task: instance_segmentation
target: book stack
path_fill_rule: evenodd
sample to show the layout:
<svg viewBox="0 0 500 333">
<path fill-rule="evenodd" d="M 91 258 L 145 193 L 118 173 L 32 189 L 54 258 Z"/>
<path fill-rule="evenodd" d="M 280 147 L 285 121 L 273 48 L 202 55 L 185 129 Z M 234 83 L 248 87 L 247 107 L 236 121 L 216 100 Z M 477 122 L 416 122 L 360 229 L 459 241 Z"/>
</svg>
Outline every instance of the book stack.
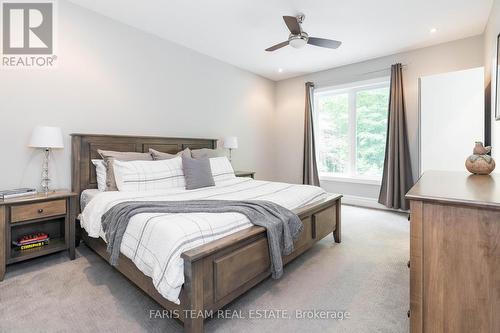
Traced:
<svg viewBox="0 0 500 333">
<path fill-rule="evenodd" d="M 16 198 L 36 195 L 37 193 L 36 189 L 32 188 L 21 188 L 17 189 L 0 191 L 0 201 Z"/>
<path fill-rule="evenodd" d="M 48 234 L 42 233 L 35 233 L 37 234 L 26 235 L 20 238 L 16 241 L 12 242 L 16 249 L 23 250 L 24 250 L 41 247 L 49 244 L 49 238 Z"/>
</svg>

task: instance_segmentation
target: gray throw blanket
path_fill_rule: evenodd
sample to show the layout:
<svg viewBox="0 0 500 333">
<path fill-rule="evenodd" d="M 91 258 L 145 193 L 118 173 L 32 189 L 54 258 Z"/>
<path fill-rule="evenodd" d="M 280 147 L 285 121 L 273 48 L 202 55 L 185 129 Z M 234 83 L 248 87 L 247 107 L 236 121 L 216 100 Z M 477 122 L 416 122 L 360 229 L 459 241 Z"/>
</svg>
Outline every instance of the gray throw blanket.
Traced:
<svg viewBox="0 0 500 333">
<path fill-rule="evenodd" d="M 192 200 L 188 201 L 139 201 L 119 203 L 107 211 L 102 217 L 102 225 L 108 242 L 107 251 L 111 254 L 110 259 L 111 265 L 116 266 L 123 236 L 130 220 L 133 216 L 143 213 L 224 213 L 231 212 L 243 214 L 249 219 L 252 224 L 266 228 L 270 255 L 272 277 L 276 279 L 281 277 L 283 269 L 282 255 L 289 255 L 294 249 L 293 242 L 299 235 L 303 229 L 303 225 L 298 216 L 289 210 L 272 202 L 258 200 L 240 201 L 218 200 Z"/>
</svg>

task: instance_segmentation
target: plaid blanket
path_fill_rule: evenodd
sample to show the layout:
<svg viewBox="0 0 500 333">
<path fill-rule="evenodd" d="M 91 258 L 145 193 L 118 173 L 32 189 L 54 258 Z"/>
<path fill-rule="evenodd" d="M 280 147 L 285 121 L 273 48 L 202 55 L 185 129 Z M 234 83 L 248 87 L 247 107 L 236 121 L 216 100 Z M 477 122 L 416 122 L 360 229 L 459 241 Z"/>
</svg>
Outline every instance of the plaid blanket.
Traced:
<svg viewBox="0 0 500 333">
<path fill-rule="evenodd" d="M 283 275 L 283 267 L 282 256 L 290 254 L 294 250 L 293 241 L 297 239 L 304 227 L 298 216 L 289 210 L 277 204 L 267 201 L 254 200 L 250 201 L 214 200 L 191 200 L 189 201 L 149 201 L 118 203 L 102 216 L 102 225 L 108 241 L 107 250 L 111 255 L 110 263 L 115 266 L 118 261 L 122 239 L 129 222 L 133 216 L 146 213 L 167 213 L 171 214 L 188 213 L 238 213 L 246 216 L 252 224 L 266 228 L 267 232 L 272 275 L 276 280 Z"/>
</svg>

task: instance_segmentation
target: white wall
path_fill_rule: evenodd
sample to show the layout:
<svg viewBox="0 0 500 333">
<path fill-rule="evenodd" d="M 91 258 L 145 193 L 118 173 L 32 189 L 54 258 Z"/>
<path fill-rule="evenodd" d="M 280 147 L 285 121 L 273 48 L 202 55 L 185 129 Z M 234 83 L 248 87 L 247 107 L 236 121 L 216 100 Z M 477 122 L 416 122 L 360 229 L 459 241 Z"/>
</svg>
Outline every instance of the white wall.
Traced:
<svg viewBox="0 0 500 333">
<path fill-rule="evenodd" d="M 297 183 L 301 181 L 302 164 L 304 95 L 304 82 L 311 81 L 319 85 L 324 84 L 334 85 L 363 80 L 390 75 L 389 69 L 391 64 L 400 62 L 407 66 L 403 69 L 409 140 L 414 173 L 417 177 L 418 163 L 418 78 L 422 76 L 476 67 L 483 66 L 483 36 L 476 36 L 443 44 L 357 63 L 278 82 L 276 89 L 276 144 L 277 176 L 278 180 Z M 331 182 L 324 181 L 321 185 L 330 191 L 373 198 L 378 197 L 379 186 Z"/>
<path fill-rule="evenodd" d="M 65 1 L 58 1 L 59 22 L 58 29 L 58 68 L 48 70 L 0 70 L 0 149 L 2 153 L 0 185 L 1 189 L 23 186 L 37 186 L 40 178 L 41 153 L 27 147 L 32 128 L 39 124 L 59 126 L 64 130 L 66 149 L 55 153 L 52 165 L 53 187 L 65 188 L 70 187 L 70 132 L 218 138 L 228 135 L 238 135 L 240 148 L 233 153 L 235 168 L 255 170 L 258 178 L 273 178 L 273 166 L 269 162 L 273 156 L 273 147 L 269 143 L 273 140 L 274 94 L 275 84 L 271 81 L 132 28 Z"/>
<path fill-rule="evenodd" d="M 495 73 L 497 49 L 497 37 L 500 32 L 500 0 L 494 0 L 490 16 L 485 30 L 484 39 L 484 56 L 485 78 L 485 83 L 486 87 L 491 81 L 491 105 L 492 127 L 492 144 L 493 148 L 492 153 L 494 157 L 498 158 L 500 155 L 500 121 L 495 121 L 495 98 L 496 84 Z"/>
</svg>

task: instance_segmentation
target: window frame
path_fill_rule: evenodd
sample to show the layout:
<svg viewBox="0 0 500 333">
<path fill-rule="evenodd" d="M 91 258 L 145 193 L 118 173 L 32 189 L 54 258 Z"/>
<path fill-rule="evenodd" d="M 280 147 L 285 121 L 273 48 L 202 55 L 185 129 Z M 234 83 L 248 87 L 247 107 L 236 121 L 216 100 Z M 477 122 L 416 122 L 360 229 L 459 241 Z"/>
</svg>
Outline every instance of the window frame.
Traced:
<svg viewBox="0 0 500 333">
<path fill-rule="evenodd" d="M 348 154 L 349 164 L 347 173 L 343 173 L 319 172 L 320 180 L 326 180 L 344 182 L 357 183 L 373 185 L 381 185 L 381 177 L 375 177 L 358 175 L 356 170 L 357 150 L 357 143 L 356 130 L 357 124 L 356 97 L 357 93 L 361 91 L 383 88 L 390 88 L 390 77 L 384 76 L 375 79 L 353 82 L 345 84 L 330 86 L 319 87 L 314 90 L 314 99 L 313 120 L 315 124 L 319 124 L 319 119 L 318 96 L 333 96 L 341 94 L 348 94 L 348 143 L 349 149 Z M 319 131 L 315 131 L 315 141 L 319 143 Z"/>
</svg>

